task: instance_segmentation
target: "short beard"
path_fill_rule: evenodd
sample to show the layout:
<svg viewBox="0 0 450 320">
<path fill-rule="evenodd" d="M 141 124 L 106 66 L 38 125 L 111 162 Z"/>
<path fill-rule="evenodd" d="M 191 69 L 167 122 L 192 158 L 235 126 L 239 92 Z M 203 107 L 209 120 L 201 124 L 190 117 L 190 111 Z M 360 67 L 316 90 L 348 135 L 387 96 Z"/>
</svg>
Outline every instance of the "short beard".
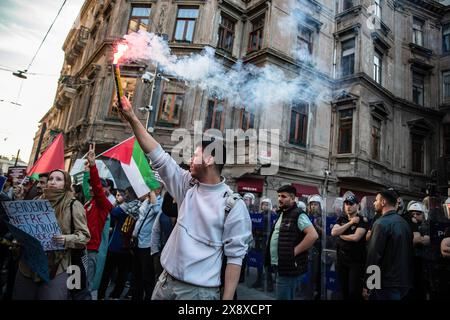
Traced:
<svg viewBox="0 0 450 320">
<path fill-rule="evenodd" d="M 357 213 L 357 211 L 355 211 L 353 212 L 347 213 L 347 215 L 352 216 L 356 215 Z"/>
</svg>

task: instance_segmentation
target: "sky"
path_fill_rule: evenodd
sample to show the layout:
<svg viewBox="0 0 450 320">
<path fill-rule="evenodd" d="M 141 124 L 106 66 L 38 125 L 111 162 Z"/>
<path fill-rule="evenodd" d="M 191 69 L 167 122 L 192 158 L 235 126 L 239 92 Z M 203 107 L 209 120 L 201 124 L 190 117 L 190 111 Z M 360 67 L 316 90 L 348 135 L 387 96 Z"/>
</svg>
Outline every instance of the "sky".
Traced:
<svg viewBox="0 0 450 320">
<path fill-rule="evenodd" d="M 28 162 L 33 144 L 33 140 L 38 129 L 39 122 L 53 104 L 59 76 L 64 60 L 64 54 L 62 46 L 85 0 L 67 0 L 63 9 L 29 71 L 33 73 L 38 73 L 43 75 L 29 75 L 27 80 L 22 80 L 12 75 L 12 73 L 0 70 L 0 155 L 9 157 L 15 156 L 20 148 L 20 158 Z M 0 66 L 12 69 L 26 69 L 64 0 L 0 0 Z M 21 104 L 21 106 L 13 105 L 9 101 Z M 20 96 L 19 92 L 21 84 L 23 84 Z"/>
</svg>

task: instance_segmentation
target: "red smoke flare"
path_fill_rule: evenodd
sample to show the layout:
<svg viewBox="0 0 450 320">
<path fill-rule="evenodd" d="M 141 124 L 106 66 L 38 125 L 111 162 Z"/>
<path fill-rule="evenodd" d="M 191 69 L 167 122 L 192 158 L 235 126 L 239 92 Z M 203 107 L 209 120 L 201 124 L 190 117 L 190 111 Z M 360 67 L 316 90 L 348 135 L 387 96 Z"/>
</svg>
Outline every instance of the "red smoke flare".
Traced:
<svg viewBox="0 0 450 320">
<path fill-rule="evenodd" d="M 114 54 L 114 59 L 113 64 L 117 64 L 124 54 L 127 49 L 128 49 L 128 45 L 124 44 L 118 44 L 117 49 L 117 50 Z"/>
</svg>

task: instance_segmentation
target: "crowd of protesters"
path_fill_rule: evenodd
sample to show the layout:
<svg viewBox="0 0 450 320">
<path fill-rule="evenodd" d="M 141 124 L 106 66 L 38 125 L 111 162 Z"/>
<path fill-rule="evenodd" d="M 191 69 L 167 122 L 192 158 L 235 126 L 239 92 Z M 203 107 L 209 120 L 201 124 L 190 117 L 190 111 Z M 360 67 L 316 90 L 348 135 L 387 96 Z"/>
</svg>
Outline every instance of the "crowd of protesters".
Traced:
<svg viewBox="0 0 450 320">
<path fill-rule="evenodd" d="M 449 228 L 442 230 L 439 246 L 433 250 L 430 237 L 434 216 L 443 216 L 438 207 L 430 208 L 429 200 L 404 202 L 392 189 L 380 191 L 373 202 L 374 215 L 369 216 L 361 210 L 361 205 L 353 192 L 347 192 L 341 199 L 329 237 L 324 232 L 322 216 L 325 212 L 324 201 L 320 195 L 311 195 L 305 203 L 297 200 L 295 187 L 285 185 L 278 190 L 278 210 L 274 210 L 271 198 L 261 199 L 259 209 L 255 204 L 255 195 L 248 193 L 242 196 L 252 221 L 253 243 L 248 248 L 249 257 L 257 257 L 264 263 L 253 265 L 257 269 L 256 280 L 250 287 L 275 292 L 278 299 L 294 299 L 299 298 L 320 299 L 323 274 L 321 260 L 323 242 L 321 237 L 330 238 L 336 251 L 336 273 L 338 278 L 340 298 L 357 300 L 436 299 L 448 298 L 450 242 Z M 95 154 L 92 147 L 87 155 L 84 185 L 74 186 L 67 172 L 56 170 L 40 176 L 33 186 L 13 184 L 1 194 L 1 201 L 47 199 L 54 209 L 62 234 L 52 240 L 64 246 L 65 250 L 47 252 L 51 282 L 46 283 L 22 261 L 19 244 L 11 237 L 5 224 L 1 225 L 1 266 L 6 272 L 2 277 L 2 299 L 119 299 L 150 300 L 157 281 L 164 270 L 160 262 L 161 253 L 176 223 L 178 206 L 171 194 L 161 187 L 138 199 L 132 187 L 118 191 L 110 181 L 100 178 L 95 163 Z M 85 249 L 87 260 L 86 276 L 81 290 L 68 290 L 66 284 L 68 276 L 67 269 L 72 262 L 74 250 Z M 380 267 L 380 287 L 371 287 L 369 279 L 371 274 L 367 268 L 374 265 Z M 244 278 L 246 273 L 243 267 L 240 274 Z M 7 220 L 6 214 L 2 211 L 2 218 Z M 308 273 L 308 284 L 304 285 Z"/>
<path fill-rule="evenodd" d="M 450 299 L 450 221 L 440 201 L 432 197 L 406 203 L 393 189 L 380 190 L 369 204 L 373 209 L 373 214 L 368 214 L 355 194 L 349 191 L 328 206 L 320 195 L 311 195 L 306 202 L 299 201 L 295 187 L 288 184 L 278 187 L 276 204 L 269 198 L 263 198 L 257 206 L 255 194 L 247 193 L 242 196 L 231 190 L 221 175 L 223 164 L 217 161 L 218 153 L 204 154 L 213 141 L 203 141 L 197 146 L 189 170 L 181 168 L 144 128 L 132 111 L 128 100 L 124 97 L 122 115 L 130 124 L 143 150 L 160 176 L 161 187 L 139 198 L 131 185 L 123 190 L 115 189 L 113 181 L 101 178 L 95 162 L 95 146 L 90 146 L 86 158 L 85 174 L 81 185 L 73 185 L 68 172 L 56 170 L 40 175 L 36 183 L 26 184 L 9 180 L 0 194 L 0 201 L 31 200 L 49 200 L 62 234 L 53 236 L 52 241 L 65 249 L 46 252 L 50 281 L 46 281 L 26 264 L 21 253 L 21 245 L 12 236 L 5 223 L 9 217 L 0 205 L 0 244 L 1 294 L 4 299 L 68 299 L 79 300 L 128 298 L 134 300 L 167 299 L 239 299 L 236 289 L 239 282 L 244 282 L 249 267 L 257 267 L 256 281 L 250 287 L 275 291 L 276 299 L 291 300 L 301 297 L 308 299 L 327 299 L 323 294 L 326 289 L 324 263 L 334 249 L 339 298 L 357 300 Z M 82 270 L 81 285 L 73 289 L 68 287 L 69 267 L 75 264 Z M 330 215 L 335 217 L 331 225 L 327 219 Z"/>
<path fill-rule="evenodd" d="M 4 222 L 8 220 L 7 214 L 0 204 L 1 222 L 0 268 L 2 272 L 0 296 L 5 300 L 65 300 L 118 299 L 125 296 L 137 300 L 150 300 L 157 277 L 161 272 L 159 256 L 172 230 L 177 218 L 177 205 L 167 191 L 163 197 L 163 188 L 152 191 L 143 198 L 138 199 L 132 187 L 122 190 L 114 189 L 114 184 L 112 180 L 100 178 L 95 162 L 94 146 L 90 146 L 85 167 L 85 178 L 82 185 L 72 185 L 70 175 L 65 171 L 57 170 L 39 175 L 39 180 L 29 184 L 23 184 L 13 181 L 1 193 L 1 201 L 34 200 L 48 200 L 53 207 L 58 224 L 61 229 L 61 235 L 53 237 L 54 243 L 64 246 L 64 250 L 46 251 L 50 282 L 43 281 L 36 272 L 32 271 L 21 258 L 20 245 L 12 236 Z M 80 255 L 86 257 L 83 273 L 81 288 L 69 289 L 66 283 L 70 274 L 67 269 L 71 264 L 75 264 Z M 124 290 L 127 285 L 130 289 Z"/>
</svg>

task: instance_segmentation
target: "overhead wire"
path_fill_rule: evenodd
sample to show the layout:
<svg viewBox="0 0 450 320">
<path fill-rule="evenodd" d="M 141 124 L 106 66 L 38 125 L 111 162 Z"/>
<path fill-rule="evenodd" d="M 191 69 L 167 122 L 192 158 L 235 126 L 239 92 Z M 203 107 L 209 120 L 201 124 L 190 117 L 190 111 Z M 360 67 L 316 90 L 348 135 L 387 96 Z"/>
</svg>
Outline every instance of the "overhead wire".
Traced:
<svg viewBox="0 0 450 320">
<path fill-rule="evenodd" d="M 64 0 L 50 26 L 44 36 L 39 46 L 33 56 L 30 62 L 25 70 L 6 70 L 10 68 L 3 66 L 0 70 L 7 71 L 16 72 L 22 75 L 27 74 L 32 75 L 36 75 L 38 74 L 28 73 L 29 68 L 30 69 L 34 62 L 38 54 L 54 25 L 54 24 L 59 16 L 67 1 L 68 0 Z M 20 86 L 16 100 L 17 101 L 18 101 L 22 92 L 23 85 L 23 81 L 22 79 Z M 9 102 L 16 105 L 20 105 L 19 103 L 15 102 Z"/>
<path fill-rule="evenodd" d="M 64 0 L 55 17 L 46 33 L 39 46 L 30 62 L 28 66 L 24 71 L 24 73 L 28 73 L 27 72 L 31 67 L 36 57 L 45 41 L 51 30 L 55 22 L 59 16 L 61 12 L 67 1 L 68 0 Z"/>
</svg>

